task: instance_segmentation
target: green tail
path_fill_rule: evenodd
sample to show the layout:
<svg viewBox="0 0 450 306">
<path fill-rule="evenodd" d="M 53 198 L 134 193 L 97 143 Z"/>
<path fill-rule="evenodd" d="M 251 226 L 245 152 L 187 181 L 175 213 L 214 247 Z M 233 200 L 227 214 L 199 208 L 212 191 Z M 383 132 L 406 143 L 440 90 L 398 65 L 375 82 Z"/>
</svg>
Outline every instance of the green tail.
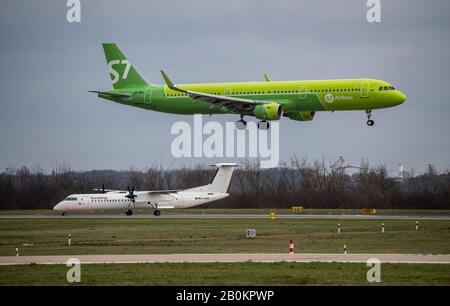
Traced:
<svg viewBox="0 0 450 306">
<path fill-rule="evenodd" d="M 103 43 L 103 47 L 110 74 L 114 89 L 120 89 L 128 87 L 142 86 L 148 84 L 141 76 L 134 67 L 127 59 L 117 46 L 116 44 L 112 43 Z"/>
</svg>

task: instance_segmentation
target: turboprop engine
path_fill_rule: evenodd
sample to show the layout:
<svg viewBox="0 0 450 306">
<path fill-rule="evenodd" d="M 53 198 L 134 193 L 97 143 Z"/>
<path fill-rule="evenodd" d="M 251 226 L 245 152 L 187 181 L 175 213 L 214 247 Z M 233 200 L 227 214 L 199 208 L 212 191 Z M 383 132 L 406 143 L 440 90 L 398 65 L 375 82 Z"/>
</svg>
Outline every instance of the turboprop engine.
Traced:
<svg viewBox="0 0 450 306">
<path fill-rule="evenodd" d="M 271 103 L 269 104 L 263 104 L 257 105 L 254 109 L 254 113 L 255 117 L 261 120 L 278 120 L 283 114 L 283 110 L 282 105 L 281 105 L 277 103 Z"/>
</svg>

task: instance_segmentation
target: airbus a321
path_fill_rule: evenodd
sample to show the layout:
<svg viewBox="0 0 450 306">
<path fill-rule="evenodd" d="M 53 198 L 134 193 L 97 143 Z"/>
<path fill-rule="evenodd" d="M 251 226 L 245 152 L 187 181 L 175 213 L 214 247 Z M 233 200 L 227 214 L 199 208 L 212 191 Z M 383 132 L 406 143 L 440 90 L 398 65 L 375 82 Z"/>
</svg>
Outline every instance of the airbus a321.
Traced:
<svg viewBox="0 0 450 306">
<path fill-rule="evenodd" d="M 354 110 L 365 111 L 367 116 L 367 125 L 373 126 L 372 110 L 392 107 L 402 104 L 406 99 L 406 95 L 386 81 L 366 78 L 350 79 L 288 81 L 272 81 L 266 73 L 264 82 L 209 83 L 197 84 L 174 84 L 161 69 L 161 73 L 166 85 L 158 85 L 147 82 L 143 78 L 114 43 L 104 43 L 103 47 L 113 86 L 111 90 L 93 91 L 101 98 L 126 105 L 159 112 L 190 115 L 195 114 L 234 114 L 239 115 L 241 119 L 236 122 L 237 129 L 245 129 L 246 123 L 243 116 L 253 116 L 259 119 L 258 128 L 263 129 L 269 129 L 269 121 L 278 120 L 284 116 L 292 120 L 301 121 L 312 121 L 318 111 L 347 111 Z"/>
</svg>

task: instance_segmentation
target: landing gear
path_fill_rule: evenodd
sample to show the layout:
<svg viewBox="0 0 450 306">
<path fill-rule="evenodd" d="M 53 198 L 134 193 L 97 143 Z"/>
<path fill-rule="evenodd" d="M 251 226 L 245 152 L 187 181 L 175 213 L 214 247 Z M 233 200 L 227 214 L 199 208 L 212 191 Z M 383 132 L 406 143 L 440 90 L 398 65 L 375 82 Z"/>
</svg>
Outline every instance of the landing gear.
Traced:
<svg viewBox="0 0 450 306">
<path fill-rule="evenodd" d="M 161 211 L 159 210 L 155 210 L 154 213 L 155 216 L 160 216 L 161 215 Z"/>
<path fill-rule="evenodd" d="M 371 119 L 372 115 L 371 113 L 373 112 L 370 110 L 366 110 L 367 117 L 368 121 L 367 119 L 367 125 L 369 126 L 373 126 L 374 124 L 374 120 Z"/>
<path fill-rule="evenodd" d="M 127 216 L 131 216 L 133 213 L 133 211 L 129 209 L 128 210 L 127 209 L 125 213 Z"/>
<path fill-rule="evenodd" d="M 244 115 L 241 114 L 240 116 L 240 120 L 236 121 L 235 124 L 235 125 L 238 130 L 242 130 L 246 129 L 247 122 L 244 120 L 243 119 Z"/>
<path fill-rule="evenodd" d="M 264 120 L 263 121 L 259 121 L 257 125 L 258 127 L 258 129 L 263 130 L 267 130 L 271 127 L 270 126 L 269 122 L 268 122 Z"/>
<path fill-rule="evenodd" d="M 61 212 L 63 213 L 60 215 L 65 216 L 68 214 L 66 212 Z"/>
</svg>

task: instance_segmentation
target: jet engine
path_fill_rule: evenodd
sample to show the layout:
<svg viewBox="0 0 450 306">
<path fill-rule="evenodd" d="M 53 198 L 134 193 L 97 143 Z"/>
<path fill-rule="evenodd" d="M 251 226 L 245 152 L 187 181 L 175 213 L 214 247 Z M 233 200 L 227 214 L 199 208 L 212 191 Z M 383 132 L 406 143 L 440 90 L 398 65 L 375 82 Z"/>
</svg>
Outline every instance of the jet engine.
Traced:
<svg viewBox="0 0 450 306">
<path fill-rule="evenodd" d="M 300 112 L 290 113 L 286 114 L 287 117 L 292 120 L 301 121 L 310 121 L 314 119 L 315 113 L 314 111 L 302 111 L 304 112 Z"/>
<path fill-rule="evenodd" d="M 278 120 L 283 114 L 283 110 L 282 105 L 281 105 L 277 103 L 271 103 L 269 104 L 261 104 L 257 105 L 254 109 L 254 113 L 255 117 L 261 120 Z"/>
</svg>

